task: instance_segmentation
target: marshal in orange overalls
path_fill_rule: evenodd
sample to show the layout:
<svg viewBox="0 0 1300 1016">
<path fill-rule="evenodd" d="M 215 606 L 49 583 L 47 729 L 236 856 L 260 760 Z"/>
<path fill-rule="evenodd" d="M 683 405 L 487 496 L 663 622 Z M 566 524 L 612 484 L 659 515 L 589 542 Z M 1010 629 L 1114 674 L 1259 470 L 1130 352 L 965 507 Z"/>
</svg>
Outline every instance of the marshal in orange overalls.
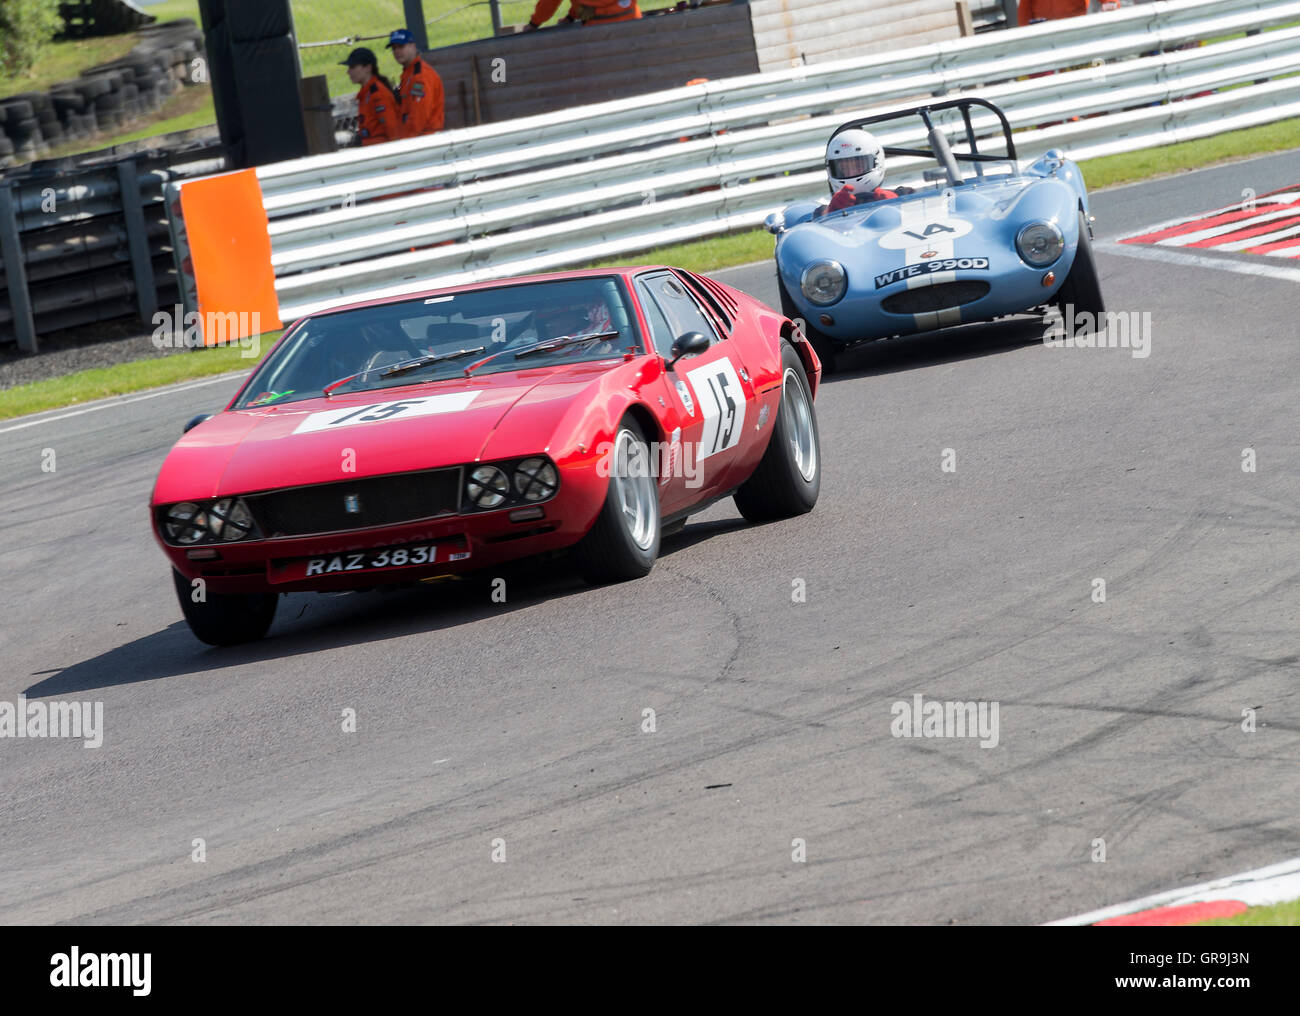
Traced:
<svg viewBox="0 0 1300 1016">
<path fill-rule="evenodd" d="M 434 133 L 443 129 L 445 116 L 444 87 L 440 76 L 421 54 L 404 67 L 399 85 L 402 104 L 403 137 L 412 137 Z"/>
<path fill-rule="evenodd" d="M 1020 0 L 1018 11 L 1018 23 L 1022 26 L 1028 25 L 1031 20 L 1040 19 L 1052 20 L 1085 15 L 1088 11 L 1089 0 Z"/>
<path fill-rule="evenodd" d="M 392 90 L 375 75 L 362 85 L 358 94 L 358 135 L 362 146 L 396 140 L 404 136 L 398 101 Z"/>
<path fill-rule="evenodd" d="M 587 0 L 583 2 L 571 0 L 569 10 L 564 20 L 580 22 L 584 24 L 613 22 L 637 19 L 642 17 L 636 0 Z M 533 13 L 529 20 L 532 25 L 539 28 L 551 18 L 559 7 L 562 0 L 539 0 Z"/>
</svg>

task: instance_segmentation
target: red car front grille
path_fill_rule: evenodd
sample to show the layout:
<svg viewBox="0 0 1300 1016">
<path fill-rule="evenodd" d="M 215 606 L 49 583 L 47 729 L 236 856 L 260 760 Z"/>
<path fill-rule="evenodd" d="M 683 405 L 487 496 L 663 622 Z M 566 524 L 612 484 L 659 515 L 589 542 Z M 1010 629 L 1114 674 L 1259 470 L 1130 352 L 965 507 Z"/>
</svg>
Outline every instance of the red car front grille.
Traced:
<svg viewBox="0 0 1300 1016">
<path fill-rule="evenodd" d="M 461 488 L 460 468 L 452 468 L 399 474 L 308 486 L 246 496 L 245 501 L 263 533 L 270 538 L 300 536 L 379 527 L 423 520 L 456 513 L 459 509 Z"/>
</svg>

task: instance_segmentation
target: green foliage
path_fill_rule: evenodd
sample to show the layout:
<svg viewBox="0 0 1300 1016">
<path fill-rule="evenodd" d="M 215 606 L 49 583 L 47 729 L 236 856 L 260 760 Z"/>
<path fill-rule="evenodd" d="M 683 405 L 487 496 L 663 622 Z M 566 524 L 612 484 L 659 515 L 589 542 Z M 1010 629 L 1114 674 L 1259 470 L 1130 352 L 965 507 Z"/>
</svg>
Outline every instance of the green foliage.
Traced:
<svg viewBox="0 0 1300 1016">
<path fill-rule="evenodd" d="M 37 61 L 43 48 L 62 27 L 57 0 L 5 0 L 0 6 L 0 75 L 13 75 L 28 72 Z"/>
</svg>

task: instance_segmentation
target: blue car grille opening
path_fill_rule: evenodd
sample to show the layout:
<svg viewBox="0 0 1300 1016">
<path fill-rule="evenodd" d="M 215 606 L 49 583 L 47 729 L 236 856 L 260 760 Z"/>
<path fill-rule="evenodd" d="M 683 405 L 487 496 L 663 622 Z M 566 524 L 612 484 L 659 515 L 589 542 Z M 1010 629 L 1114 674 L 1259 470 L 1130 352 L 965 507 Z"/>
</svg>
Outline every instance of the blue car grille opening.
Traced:
<svg viewBox="0 0 1300 1016">
<path fill-rule="evenodd" d="M 246 496 L 245 501 L 263 533 L 272 538 L 318 534 L 399 524 L 457 513 L 460 502 L 460 468 L 452 468 L 359 479 Z"/>
<path fill-rule="evenodd" d="M 914 314 L 939 311 L 954 308 L 979 300 L 990 291 L 990 283 L 979 280 L 965 280 L 920 287 L 899 292 L 886 297 L 881 304 L 883 311 L 896 314 Z"/>
</svg>

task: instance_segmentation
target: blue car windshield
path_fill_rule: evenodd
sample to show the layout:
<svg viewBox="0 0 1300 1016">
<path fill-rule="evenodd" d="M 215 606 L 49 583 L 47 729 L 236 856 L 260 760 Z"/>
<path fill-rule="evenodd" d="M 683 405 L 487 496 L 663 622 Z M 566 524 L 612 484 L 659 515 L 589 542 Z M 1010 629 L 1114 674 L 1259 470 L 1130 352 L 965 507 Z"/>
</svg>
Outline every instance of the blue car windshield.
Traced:
<svg viewBox="0 0 1300 1016">
<path fill-rule="evenodd" d="M 305 319 L 258 368 L 234 408 L 252 408 L 322 396 L 327 388 L 343 392 L 396 387 L 463 375 L 463 369 L 502 352 L 475 370 L 473 376 L 615 357 L 634 346 L 644 348 L 622 279 L 613 275 L 506 285 L 319 315 Z M 601 336 L 594 340 L 549 346 L 550 339 L 589 335 Z M 515 351 L 531 350 L 516 361 Z"/>
</svg>

